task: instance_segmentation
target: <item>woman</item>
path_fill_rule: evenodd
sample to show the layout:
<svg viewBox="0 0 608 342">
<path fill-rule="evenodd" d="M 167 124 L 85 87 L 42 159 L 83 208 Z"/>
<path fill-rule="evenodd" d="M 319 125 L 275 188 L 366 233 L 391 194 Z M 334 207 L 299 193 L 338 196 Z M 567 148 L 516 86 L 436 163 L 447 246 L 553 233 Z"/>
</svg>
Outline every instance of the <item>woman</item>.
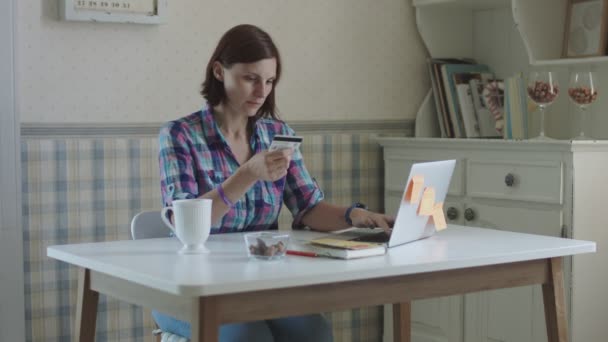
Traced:
<svg viewBox="0 0 608 342">
<path fill-rule="evenodd" d="M 164 125 L 160 133 L 160 149 L 161 187 L 164 204 L 168 206 L 172 200 L 190 198 L 212 198 L 212 233 L 221 233 L 278 229 L 277 220 L 283 201 L 294 216 L 293 228 L 307 227 L 321 231 L 337 230 L 353 226 L 391 228 L 394 218 L 365 210 L 359 202 L 348 208 L 333 205 L 323 201 L 323 194 L 306 169 L 300 151 L 286 150 L 267 151 L 273 138 L 277 134 L 296 135 L 291 128 L 277 118 L 275 104 L 275 88 L 281 76 L 281 60 L 278 50 L 269 35 L 259 28 L 251 25 L 239 25 L 226 32 L 219 42 L 207 66 L 201 93 L 206 100 L 206 104 L 200 111 Z M 331 327 L 320 314 L 261 321 L 221 325 L 219 341 L 332 341 Z M 190 324 L 156 312 L 152 313 L 160 328 L 186 337 L 190 336 Z"/>
</svg>

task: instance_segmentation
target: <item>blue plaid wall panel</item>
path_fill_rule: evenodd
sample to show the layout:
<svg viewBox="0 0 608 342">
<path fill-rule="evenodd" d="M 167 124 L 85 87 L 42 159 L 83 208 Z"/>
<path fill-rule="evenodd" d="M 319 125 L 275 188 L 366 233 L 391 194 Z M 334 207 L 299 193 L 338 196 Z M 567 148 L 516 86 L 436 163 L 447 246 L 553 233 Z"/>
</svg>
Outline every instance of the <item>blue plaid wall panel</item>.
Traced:
<svg viewBox="0 0 608 342">
<path fill-rule="evenodd" d="M 57 244 L 130 239 L 130 221 L 135 214 L 144 210 L 161 209 L 157 155 L 158 151 L 157 137 L 147 136 L 134 138 L 116 137 L 90 138 L 22 138 L 23 222 L 27 341 L 71 341 L 76 303 L 77 269 L 45 257 L 47 246 Z M 376 210 L 380 209 L 382 192 L 382 163 L 381 150 L 374 141 L 375 134 L 305 134 L 301 147 L 306 166 L 325 192 L 327 200 L 335 204 L 348 205 L 354 201 L 363 201 Z M 152 322 L 149 311 L 101 295 L 99 306 L 97 328 L 97 341 L 151 341 Z M 333 322 L 336 341 L 379 341 L 381 337 L 382 308 L 374 307 L 341 312 L 327 313 Z M 291 222 L 289 210 L 283 210 L 279 222 L 288 227 Z"/>
</svg>

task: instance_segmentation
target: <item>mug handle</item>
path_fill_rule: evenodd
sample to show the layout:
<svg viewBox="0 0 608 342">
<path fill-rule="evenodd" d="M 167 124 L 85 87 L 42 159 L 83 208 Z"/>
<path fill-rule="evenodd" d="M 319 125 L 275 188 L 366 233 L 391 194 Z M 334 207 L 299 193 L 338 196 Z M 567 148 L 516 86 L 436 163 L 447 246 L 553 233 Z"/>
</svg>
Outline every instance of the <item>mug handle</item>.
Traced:
<svg viewBox="0 0 608 342">
<path fill-rule="evenodd" d="M 176 234 L 175 229 L 175 228 L 171 222 L 167 219 L 166 215 L 169 210 L 173 210 L 173 207 L 164 207 L 161 211 L 161 217 L 166 226 L 171 229 L 174 234 Z"/>
</svg>

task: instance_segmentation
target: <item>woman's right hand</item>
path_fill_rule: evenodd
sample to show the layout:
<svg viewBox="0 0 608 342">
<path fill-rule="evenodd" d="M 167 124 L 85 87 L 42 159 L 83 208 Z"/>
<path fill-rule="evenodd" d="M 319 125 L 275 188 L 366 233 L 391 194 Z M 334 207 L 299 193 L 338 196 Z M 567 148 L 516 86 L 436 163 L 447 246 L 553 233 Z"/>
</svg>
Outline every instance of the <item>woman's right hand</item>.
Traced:
<svg viewBox="0 0 608 342">
<path fill-rule="evenodd" d="M 257 179 L 267 181 L 276 181 L 284 177 L 287 173 L 293 152 L 293 149 L 280 149 L 282 150 L 268 151 L 263 151 L 254 155 L 243 165 L 251 175 Z"/>
</svg>

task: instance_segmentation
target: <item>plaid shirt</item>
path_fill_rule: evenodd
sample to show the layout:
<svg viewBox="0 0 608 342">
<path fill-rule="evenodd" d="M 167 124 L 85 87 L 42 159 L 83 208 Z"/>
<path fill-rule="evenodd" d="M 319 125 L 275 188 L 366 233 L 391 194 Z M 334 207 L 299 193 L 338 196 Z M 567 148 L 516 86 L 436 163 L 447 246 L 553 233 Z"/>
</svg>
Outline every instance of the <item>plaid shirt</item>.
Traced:
<svg viewBox="0 0 608 342">
<path fill-rule="evenodd" d="M 159 156 L 162 198 L 165 206 L 170 206 L 173 199 L 187 199 L 196 198 L 214 189 L 232 175 L 240 166 L 217 125 L 209 108 L 205 107 L 202 110 L 180 119 L 167 123 L 161 128 L 159 136 L 160 149 Z M 278 229 L 277 221 L 283 201 L 294 217 L 293 228 L 301 227 L 301 219 L 305 213 L 323 199 L 323 194 L 305 167 L 300 150 L 295 150 L 286 177 L 274 182 L 266 181 L 257 181 L 235 204 L 224 216 L 217 226 L 213 224 L 211 233 L 219 233 Z M 255 154 L 268 149 L 275 134 L 295 135 L 294 131 L 284 122 L 272 119 L 258 119 L 249 143 Z"/>
</svg>

